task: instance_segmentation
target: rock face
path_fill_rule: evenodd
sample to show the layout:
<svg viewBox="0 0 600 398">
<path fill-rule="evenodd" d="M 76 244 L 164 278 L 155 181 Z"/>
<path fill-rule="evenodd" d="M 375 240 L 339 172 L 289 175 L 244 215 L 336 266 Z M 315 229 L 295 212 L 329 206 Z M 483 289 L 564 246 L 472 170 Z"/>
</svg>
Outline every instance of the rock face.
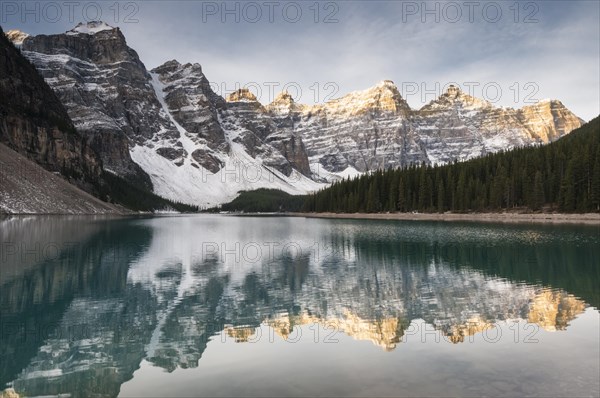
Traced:
<svg viewBox="0 0 600 398">
<path fill-rule="evenodd" d="M 300 133 L 297 128 L 297 124 L 299 120 L 299 112 L 304 106 L 296 104 L 291 95 L 286 92 L 281 92 L 272 103 L 267 106 L 267 110 L 276 128 L 279 133 L 271 136 L 271 144 L 277 148 L 290 163 L 292 167 L 300 171 L 303 175 L 310 176 L 312 175 L 309 162 L 308 155 L 304 141 Z"/>
<path fill-rule="evenodd" d="M 292 130 L 287 130 L 279 125 L 266 108 L 261 105 L 253 94 L 248 89 L 241 89 L 227 96 L 227 109 L 222 113 L 223 125 L 231 132 L 233 141 L 241 145 L 252 158 L 264 159 L 265 164 L 281 172 L 286 176 L 290 176 L 295 169 L 309 178 L 311 175 L 308 165 L 308 159 L 302 139 L 299 135 Z"/>
<path fill-rule="evenodd" d="M 240 190 L 275 187 L 297 195 L 322 186 L 312 180 L 304 145 L 300 137 L 282 135 L 265 110 L 248 91 L 231 103 L 214 93 L 199 64 L 181 64 L 176 61 L 170 61 L 148 72 L 135 51 L 128 46 L 120 30 L 101 22 L 82 24 L 63 34 L 31 36 L 12 31 L 10 38 L 22 41 L 21 48 L 24 54 L 37 68 L 61 100 L 77 128 L 101 156 L 106 169 L 172 200 L 209 206 L 232 200 Z"/>
<path fill-rule="evenodd" d="M 291 193 L 305 193 L 340 178 L 383 168 L 401 167 L 415 163 L 439 164 L 471 158 L 520 146 L 552 142 L 584 123 L 558 101 L 544 101 L 518 110 L 496 107 L 485 101 L 472 97 L 452 86 L 440 97 L 418 110 L 411 109 L 392 81 L 386 80 L 367 90 L 353 92 L 327 103 L 310 106 L 296 103 L 289 93 L 283 92 L 270 104 L 263 106 L 249 89 L 240 89 L 223 98 L 214 92 L 200 65 L 170 61 L 148 72 L 135 51 L 129 48 L 121 31 L 100 22 L 89 22 L 63 34 L 33 37 L 14 30 L 9 36 L 35 65 L 58 95 L 78 129 L 101 155 L 106 168 L 132 181 L 154 188 L 154 192 L 170 199 L 203 206 L 208 206 L 229 201 L 242 189 L 275 188 Z"/>
<path fill-rule="evenodd" d="M 0 54 L 2 61 L 0 65 L 0 142 L 38 164 L 48 171 L 60 173 L 84 189 L 94 192 L 102 171 L 102 162 L 96 153 L 76 131 L 70 118 L 57 96 L 38 73 L 35 68 L 7 39 L 4 34 L 0 34 Z"/>
<path fill-rule="evenodd" d="M 150 178 L 131 160 L 129 149 L 131 144 L 144 142 L 148 139 L 174 141 L 179 134 L 170 124 L 166 116 L 160 113 L 160 105 L 154 96 L 147 71 L 135 51 L 129 48 L 120 30 L 101 23 L 90 23 L 86 25 L 80 25 L 65 34 L 29 36 L 23 42 L 21 48 L 25 56 L 30 59 L 54 90 L 64 105 L 79 132 L 86 136 L 91 146 L 101 155 L 105 168 L 147 188 L 151 188 Z"/>
<path fill-rule="evenodd" d="M 153 69 L 152 73 L 157 74 L 159 79 L 164 85 L 165 101 L 175 121 L 188 131 L 196 144 L 207 146 L 213 150 L 226 153 L 230 150 L 224 132 L 219 123 L 217 112 L 225 107 L 225 102 L 223 98 L 214 93 L 199 64 L 190 64 L 182 65 L 174 60 L 168 62 L 157 68 Z"/>
<path fill-rule="evenodd" d="M 451 85 L 446 93 L 414 113 L 413 119 L 430 162 L 444 163 L 456 160 L 464 160 L 494 152 L 535 144 L 550 143 L 582 125 L 583 121 L 568 110 L 558 101 L 546 101 L 517 110 L 510 108 L 498 108 L 486 101 L 472 97 Z"/>
<path fill-rule="evenodd" d="M 5 34 L 9 41 L 11 41 L 15 46 L 20 47 L 25 39 L 30 35 L 18 30 L 10 30 L 5 33 Z"/>
<path fill-rule="evenodd" d="M 313 171 L 323 175 L 341 172 L 349 167 L 362 172 L 383 168 L 405 166 L 412 163 L 445 163 L 457 160 L 462 161 L 489 153 L 537 143 L 547 143 L 557 139 L 582 125 L 583 121 L 568 110 L 558 101 L 547 101 L 518 110 L 507 108 L 498 108 L 487 102 L 470 96 L 452 86 L 441 96 L 419 110 L 411 110 L 391 81 L 383 81 L 373 88 L 345 96 L 322 105 L 297 107 L 297 131 L 304 138 Z"/>
<path fill-rule="evenodd" d="M 409 106 L 402 98 L 398 90 L 391 81 L 383 81 L 371 89 L 351 93 L 339 99 L 333 100 L 321 105 L 311 106 L 296 105 L 286 107 L 280 98 L 269 106 L 274 117 L 279 118 L 286 114 L 294 133 L 304 139 L 312 171 L 316 176 L 331 180 L 331 173 L 341 173 L 348 169 L 355 171 L 364 172 L 381 168 L 396 167 L 417 161 L 427 161 L 416 135 L 409 122 L 411 111 Z"/>
<path fill-rule="evenodd" d="M 559 100 L 543 100 L 536 104 L 524 107 L 517 112 L 518 118 L 532 134 L 535 137 L 543 143 L 548 143 L 557 139 L 569 133 L 582 125 L 582 120 L 569 111 Z"/>
</svg>

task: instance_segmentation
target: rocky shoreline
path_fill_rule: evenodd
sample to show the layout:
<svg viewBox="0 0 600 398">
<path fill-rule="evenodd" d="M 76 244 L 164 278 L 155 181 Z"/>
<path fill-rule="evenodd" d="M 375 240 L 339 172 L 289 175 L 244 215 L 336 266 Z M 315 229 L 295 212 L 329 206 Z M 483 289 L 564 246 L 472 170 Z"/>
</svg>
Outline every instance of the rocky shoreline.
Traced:
<svg viewBox="0 0 600 398">
<path fill-rule="evenodd" d="M 490 222 L 513 223 L 544 223 L 577 224 L 600 225 L 600 213 L 571 214 L 557 213 L 513 213 L 507 212 L 505 213 L 355 213 L 351 214 L 331 213 L 287 213 L 288 216 L 315 218 L 344 219 L 396 220 L 419 221 L 444 221 L 448 222 L 457 221 L 473 221 Z"/>
</svg>

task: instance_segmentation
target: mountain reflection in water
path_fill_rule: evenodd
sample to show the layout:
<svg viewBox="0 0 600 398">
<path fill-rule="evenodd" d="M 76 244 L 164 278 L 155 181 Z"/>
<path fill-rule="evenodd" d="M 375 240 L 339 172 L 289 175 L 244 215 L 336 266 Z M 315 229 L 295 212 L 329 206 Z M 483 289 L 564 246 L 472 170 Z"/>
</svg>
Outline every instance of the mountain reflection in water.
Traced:
<svg viewBox="0 0 600 398">
<path fill-rule="evenodd" d="M 68 394 L 75 396 L 116 396 L 144 362 L 168 371 L 197 367 L 211 342 L 226 341 L 241 343 L 274 338 L 289 341 L 315 337 L 307 332 L 319 324 L 324 330 L 317 344 L 328 338 L 338 343 L 339 333 L 358 341 L 369 341 L 384 351 L 402 351 L 402 341 L 421 338 L 424 327 L 441 336 L 444 344 L 468 344 L 469 339 L 515 322 L 535 325 L 545 331 L 563 331 L 590 306 L 598 308 L 600 241 L 596 227 L 459 223 L 314 220 L 295 218 L 184 216 L 128 219 L 41 217 L 1 219 L 2 271 L 0 278 L 0 304 L 2 331 L 0 346 L 0 388 L 11 387 L 24 396 Z"/>
</svg>

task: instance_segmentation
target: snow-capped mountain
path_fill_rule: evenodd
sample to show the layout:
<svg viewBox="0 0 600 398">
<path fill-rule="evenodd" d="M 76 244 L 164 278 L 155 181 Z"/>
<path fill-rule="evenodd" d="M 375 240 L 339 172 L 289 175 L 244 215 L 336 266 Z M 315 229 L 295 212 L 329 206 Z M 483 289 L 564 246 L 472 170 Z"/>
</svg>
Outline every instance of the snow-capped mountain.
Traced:
<svg viewBox="0 0 600 398">
<path fill-rule="evenodd" d="M 373 88 L 349 94 L 339 99 L 315 106 L 295 106 L 292 111 L 297 120 L 296 130 L 305 142 L 312 169 L 326 175 L 352 170 L 363 172 L 384 168 L 404 166 L 414 163 L 445 163 L 457 160 L 465 160 L 490 153 L 538 143 L 547 143 L 557 139 L 582 125 L 583 121 L 568 110 L 558 101 L 545 101 L 519 110 L 495 107 L 488 102 L 468 95 L 452 85 L 445 93 L 419 110 L 412 110 L 402 98 L 396 86 L 390 81 L 382 81 Z M 277 104 L 272 107 L 274 115 L 282 109 L 281 105 Z"/>
<path fill-rule="evenodd" d="M 181 95 L 185 102 L 189 100 L 192 94 L 176 94 L 181 87 L 161 81 L 161 75 L 154 73 L 150 76 L 155 95 L 162 107 L 161 113 L 168 117 L 179 133 L 177 141 L 150 140 L 131 148 L 131 156 L 150 176 L 155 192 L 159 195 L 173 200 L 205 206 L 211 206 L 232 200 L 242 191 L 263 188 L 275 188 L 294 194 L 301 194 L 318 189 L 322 186 L 294 169 L 288 174 L 283 173 L 274 167 L 276 161 L 281 161 L 283 157 L 266 143 L 258 142 L 253 146 L 245 146 L 239 139 L 245 131 L 241 126 L 230 124 L 219 115 L 217 124 L 212 132 L 205 127 L 215 121 L 208 105 L 204 106 L 196 102 L 195 105 L 203 109 L 195 115 L 204 113 L 210 115 L 206 125 L 198 118 L 187 119 L 190 105 L 178 107 L 176 96 Z M 206 139 L 204 134 L 220 136 L 221 143 Z M 184 125 L 191 129 L 199 128 L 195 135 L 189 132 Z M 222 110 L 221 114 L 225 119 L 229 113 Z"/>
<path fill-rule="evenodd" d="M 289 118 L 294 120 L 294 130 L 304 139 L 313 172 L 329 181 L 337 175 L 344 176 L 389 167 L 396 167 L 415 162 L 427 161 L 427 157 L 411 124 L 411 109 L 401 96 L 396 86 L 390 81 L 382 81 L 374 87 L 363 91 L 353 92 L 343 97 L 316 106 L 297 105 L 289 108 Z M 282 106 L 280 98 L 269 106 L 275 116 L 281 115 Z"/>
<path fill-rule="evenodd" d="M 510 108 L 499 108 L 486 101 L 471 96 L 451 85 L 446 93 L 423 107 L 414 115 L 415 127 L 419 132 L 420 141 L 424 143 L 428 158 L 431 162 L 442 163 L 453 161 L 454 159 L 463 160 L 502 150 L 539 143 L 550 143 L 582 125 L 583 121 L 572 113 L 559 101 L 545 101 L 517 110 Z"/>
<path fill-rule="evenodd" d="M 119 28 L 113 28 L 100 21 L 79 25 L 65 34 L 26 36 L 11 30 L 8 38 L 22 38 L 22 52 L 37 68 L 62 101 L 79 131 L 87 136 L 92 146 L 101 156 L 106 169 L 132 182 L 151 188 L 158 194 L 169 199 L 204 206 L 211 206 L 231 200 L 241 191 L 262 188 L 277 188 L 293 194 L 300 194 L 317 189 L 322 186 L 294 168 L 278 148 L 283 148 L 282 139 L 269 137 L 253 128 L 250 121 L 242 123 L 234 116 L 243 111 L 234 105 L 228 106 L 226 101 L 212 91 L 199 65 L 181 65 L 175 61 L 168 62 L 149 73 L 134 50 L 127 46 L 126 40 Z M 304 148 L 300 141 L 297 147 Z"/>
<path fill-rule="evenodd" d="M 281 120 L 275 120 L 265 107 L 261 105 L 253 94 L 246 89 L 241 89 L 227 96 L 227 110 L 223 115 L 222 121 L 225 128 L 236 131 L 237 135 L 234 141 L 242 145 L 251 156 L 261 156 L 269 159 L 269 165 L 287 176 L 291 175 L 296 170 L 309 178 L 311 174 L 308 164 L 308 159 L 302 138 L 293 131 L 284 127 Z"/>
<path fill-rule="evenodd" d="M 105 168 L 131 181 L 153 189 L 157 194 L 173 200 L 204 206 L 210 206 L 231 200 L 242 190 L 273 187 L 296 195 L 315 190 L 336 179 L 381 168 L 398 167 L 414 163 L 443 163 L 455 160 L 464 160 L 503 149 L 553 141 L 584 123 L 558 101 L 544 101 L 521 109 L 499 108 L 485 101 L 471 97 L 454 87 L 420 110 L 411 109 L 393 82 L 386 80 L 367 90 L 354 92 L 323 104 L 313 105 L 298 104 L 287 92 L 282 93 L 270 104 L 263 106 L 248 89 L 241 89 L 223 98 L 214 92 L 200 65 L 169 61 L 149 72 L 134 50 L 129 47 L 121 31 L 102 22 L 88 22 L 63 34 L 30 36 L 18 31 L 11 31 L 6 34 L 34 64 L 61 99 L 79 131 L 86 135 L 93 148 L 101 155 Z"/>
</svg>

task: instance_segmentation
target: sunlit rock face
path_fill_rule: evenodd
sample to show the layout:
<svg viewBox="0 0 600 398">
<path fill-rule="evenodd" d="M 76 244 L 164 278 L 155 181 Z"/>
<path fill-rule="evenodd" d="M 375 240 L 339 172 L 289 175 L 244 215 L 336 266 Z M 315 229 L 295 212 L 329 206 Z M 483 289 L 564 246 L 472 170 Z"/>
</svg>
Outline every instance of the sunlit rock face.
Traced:
<svg viewBox="0 0 600 398">
<path fill-rule="evenodd" d="M 242 88 L 235 91 L 227 96 L 227 101 L 230 102 L 243 102 L 258 103 L 258 101 L 256 97 L 251 91 L 246 88 Z"/>
<path fill-rule="evenodd" d="M 396 167 L 427 160 L 409 121 L 410 108 L 399 92 L 396 86 L 390 81 L 383 81 L 374 87 L 363 91 L 354 92 L 321 105 L 309 106 L 296 106 L 290 109 L 291 116 L 295 119 L 294 128 L 304 139 L 312 169 L 317 175 L 327 178 L 328 173 L 341 173 L 348 169 L 363 172 L 380 168 Z M 271 104 L 274 114 L 280 114 L 282 106 Z"/>
<path fill-rule="evenodd" d="M 518 112 L 518 118 L 532 134 L 532 137 L 536 138 L 543 143 L 549 143 L 567 134 L 582 125 L 582 120 L 576 116 L 570 111 L 558 100 L 543 100 L 536 104 L 523 107 Z"/>
<path fill-rule="evenodd" d="M 332 116 L 344 117 L 370 114 L 375 116 L 386 114 L 390 114 L 407 117 L 411 109 L 402 97 L 394 82 L 386 80 L 380 82 L 375 86 L 363 91 L 358 91 L 350 93 L 340 98 L 329 101 L 322 105 L 315 105 L 311 110 L 316 112 L 323 110 Z"/>
<path fill-rule="evenodd" d="M 20 47 L 23 43 L 23 41 L 30 36 L 26 33 L 19 30 L 10 30 L 6 32 L 5 33 L 6 36 L 15 46 Z"/>
<path fill-rule="evenodd" d="M 565 330 L 570 321 L 585 309 L 585 303 L 573 297 L 560 292 L 545 290 L 538 293 L 532 300 L 529 311 L 528 318 L 528 322 L 537 324 L 548 331 Z"/>
<path fill-rule="evenodd" d="M 519 110 L 495 107 L 491 103 L 466 94 L 457 87 L 451 85 L 444 94 L 419 110 L 411 110 L 392 81 L 384 81 L 369 89 L 352 93 L 321 105 L 310 106 L 295 104 L 289 96 L 280 96 L 266 108 L 273 116 L 283 115 L 294 120 L 293 127 L 304 139 L 313 172 L 332 179 L 331 173 L 341 173 L 349 168 L 361 172 L 383 168 L 399 167 L 422 162 L 438 164 L 465 160 L 501 150 L 554 141 L 582 125 L 583 121 L 568 110 L 558 101 L 544 101 Z"/>
<path fill-rule="evenodd" d="M 351 337 L 356 340 L 370 341 L 375 345 L 387 351 L 393 350 L 401 340 L 410 323 L 400 318 L 393 318 L 377 319 L 373 320 L 363 319 L 358 316 L 348 311 L 341 317 L 327 317 L 323 318 L 305 313 L 298 315 L 284 315 L 274 318 L 267 319 L 264 323 L 273 328 L 274 332 L 283 339 L 287 340 L 294 337 L 294 327 L 319 324 L 332 332 L 332 334 L 340 332 Z"/>
<path fill-rule="evenodd" d="M 510 108 L 499 108 L 486 101 L 471 96 L 451 85 L 446 93 L 414 113 L 414 121 L 422 142 L 426 142 L 427 159 L 433 163 L 445 163 L 457 160 L 464 160 L 503 150 L 511 149 L 516 147 L 547 143 L 556 140 L 582 125 L 583 121 L 568 110 L 557 101 L 552 101 L 553 105 L 544 102 L 517 110 Z"/>
</svg>

